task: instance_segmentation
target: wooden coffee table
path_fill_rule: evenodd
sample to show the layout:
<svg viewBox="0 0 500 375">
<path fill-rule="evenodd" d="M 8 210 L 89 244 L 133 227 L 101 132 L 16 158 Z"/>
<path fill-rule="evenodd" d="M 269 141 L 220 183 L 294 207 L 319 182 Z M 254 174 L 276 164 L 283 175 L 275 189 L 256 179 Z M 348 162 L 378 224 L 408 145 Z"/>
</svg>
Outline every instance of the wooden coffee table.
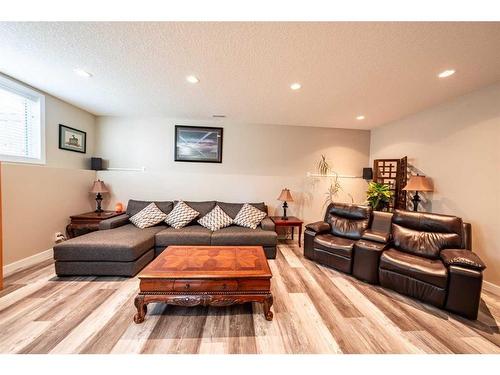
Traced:
<svg viewBox="0 0 500 375">
<path fill-rule="evenodd" d="M 270 290 L 270 282 L 272 275 L 263 248 L 259 246 L 169 246 L 138 275 L 140 282 L 140 291 L 135 300 L 137 311 L 134 317 L 134 323 L 143 323 L 147 310 L 147 304 L 154 302 L 163 302 L 168 304 L 186 306 L 206 305 L 217 306 L 226 306 L 250 302 L 259 302 L 263 304 L 265 318 L 270 321 L 274 317 L 270 309 L 274 300 Z"/>
</svg>

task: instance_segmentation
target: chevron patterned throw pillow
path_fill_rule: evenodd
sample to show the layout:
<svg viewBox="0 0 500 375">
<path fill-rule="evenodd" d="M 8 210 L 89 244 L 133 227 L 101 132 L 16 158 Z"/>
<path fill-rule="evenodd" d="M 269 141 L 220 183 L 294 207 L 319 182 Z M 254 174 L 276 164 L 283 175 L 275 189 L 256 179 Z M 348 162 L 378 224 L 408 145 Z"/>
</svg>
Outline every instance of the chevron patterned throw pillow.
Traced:
<svg viewBox="0 0 500 375">
<path fill-rule="evenodd" d="M 229 215 L 227 215 L 218 205 L 199 220 L 198 219 L 198 223 L 204 227 L 213 231 L 216 231 L 220 229 L 228 226 L 232 224 L 233 220 Z"/>
<path fill-rule="evenodd" d="M 129 219 L 135 226 L 141 229 L 151 227 L 158 224 L 166 219 L 167 215 L 157 207 L 155 203 L 151 203 L 143 209 Z"/>
<path fill-rule="evenodd" d="M 173 209 L 168 215 L 165 220 L 165 222 L 174 228 L 177 229 L 183 228 L 198 216 L 199 212 L 195 210 L 188 205 L 184 201 L 179 201 Z"/>
<path fill-rule="evenodd" d="M 258 225 L 267 215 L 266 213 L 262 211 L 247 203 L 246 202 L 238 213 L 233 221 L 233 223 L 239 226 L 246 227 L 253 229 L 256 229 Z"/>
</svg>

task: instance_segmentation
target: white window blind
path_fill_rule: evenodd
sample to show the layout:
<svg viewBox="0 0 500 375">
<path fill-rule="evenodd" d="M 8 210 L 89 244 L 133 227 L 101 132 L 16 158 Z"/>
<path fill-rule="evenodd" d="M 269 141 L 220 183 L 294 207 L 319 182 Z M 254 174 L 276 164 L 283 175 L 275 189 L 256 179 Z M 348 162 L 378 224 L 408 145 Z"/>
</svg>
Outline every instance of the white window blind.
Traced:
<svg viewBox="0 0 500 375">
<path fill-rule="evenodd" d="M 44 123 L 43 119 L 44 109 L 44 96 L 30 89 L 3 77 L 0 77 L 0 160 L 6 161 L 40 163 L 44 163 Z"/>
</svg>

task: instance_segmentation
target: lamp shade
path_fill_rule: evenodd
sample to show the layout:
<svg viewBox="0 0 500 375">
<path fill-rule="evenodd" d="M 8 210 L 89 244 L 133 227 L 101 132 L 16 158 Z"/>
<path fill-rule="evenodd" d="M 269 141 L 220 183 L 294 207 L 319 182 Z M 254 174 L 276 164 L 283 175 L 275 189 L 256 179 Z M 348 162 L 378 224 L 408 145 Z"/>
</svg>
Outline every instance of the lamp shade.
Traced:
<svg viewBox="0 0 500 375">
<path fill-rule="evenodd" d="M 403 189 L 403 190 L 408 191 L 414 191 L 431 192 L 433 191 L 433 187 L 431 182 L 428 178 L 424 176 L 417 175 L 415 176 L 411 176 L 407 184 Z"/>
<path fill-rule="evenodd" d="M 289 202 L 293 202 L 293 198 L 291 194 L 289 189 L 285 188 L 281 191 L 281 192 L 278 198 L 278 200 L 283 201 Z"/>
<path fill-rule="evenodd" d="M 96 181 L 95 181 L 90 192 L 91 193 L 97 194 L 98 193 L 108 193 L 108 190 L 103 181 L 98 180 Z"/>
</svg>

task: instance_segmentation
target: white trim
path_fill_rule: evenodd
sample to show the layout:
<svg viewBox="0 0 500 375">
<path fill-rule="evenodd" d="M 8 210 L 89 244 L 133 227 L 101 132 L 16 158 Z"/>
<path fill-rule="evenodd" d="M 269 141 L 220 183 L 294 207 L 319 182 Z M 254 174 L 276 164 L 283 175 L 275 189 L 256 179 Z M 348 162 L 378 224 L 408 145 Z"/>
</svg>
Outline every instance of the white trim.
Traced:
<svg viewBox="0 0 500 375">
<path fill-rule="evenodd" d="M 8 276 L 23 269 L 30 267 L 36 264 L 49 259 L 53 259 L 53 250 L 52 248 L 45 251 L 41 252 L 29 257 L 24 258 L 18 261 L 3 266 L 3 273 L 4 277 Z"/>
<path fill-rule="evenodd" d="M 487 281 L 483 281 L 483 288 L 484 290 L 496 295 L 496 296 L 500 296 L 500 285 L 497 285 L 493 283 Z"/>
<path fill-rule="evenodd" d="M 347 178 L 360 179 L 363 177 L 361 176 L 346 175 L 334 174 L 319 174 L 315 173 L 307 172 L 307 177 L 322 177 L 326 178 L 330 177 Z"/>
<path fill-rule="evenodd" d="M 143 172 L 145 171 L 145 167 L 144 166 L 140 168 L 108 168 L 104 170 L 113 171 L 136 171 Z"/>
</svg>

